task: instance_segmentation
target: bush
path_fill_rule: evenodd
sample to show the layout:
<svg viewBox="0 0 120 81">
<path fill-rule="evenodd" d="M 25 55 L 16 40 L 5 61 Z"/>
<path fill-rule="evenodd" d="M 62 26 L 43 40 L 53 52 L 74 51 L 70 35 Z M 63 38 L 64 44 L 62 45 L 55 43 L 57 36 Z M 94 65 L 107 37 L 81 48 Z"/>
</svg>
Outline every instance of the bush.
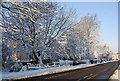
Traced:
<svg viewBox="0 0 120 81">
<path fill-rule="evenodd" d="M 21 70 L 22 66 L 22 64 L 17 62 L 10 68 L 9 72 L 17 72 Z"/>
</svg>

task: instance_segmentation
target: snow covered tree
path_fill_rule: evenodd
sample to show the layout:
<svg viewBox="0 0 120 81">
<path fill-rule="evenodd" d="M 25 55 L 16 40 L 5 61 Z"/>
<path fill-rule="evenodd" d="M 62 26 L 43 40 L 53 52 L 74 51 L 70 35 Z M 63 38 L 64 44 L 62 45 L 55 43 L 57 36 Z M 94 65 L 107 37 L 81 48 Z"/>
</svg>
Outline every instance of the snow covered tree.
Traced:
<svg viewBox="0 0 120 81">
<path fill-rule="evenodd" d="M 78 40 L 78 36 L 77 38 L 78 35 L 74 33 L 76 31 L 72 30 L 68 30 L 66 33 L 67 44 L 66 44 L 65 48 L 67 53 L 69 57 L 69 58 L 76 59 L 77 57 L 78 52 L 77 48 Z"/>
<path fill-rule="evenodd" d="M 98 39 L 99 35 L 98 31 L 99 25 L 97 20 L 96 15 L 92 15 L 88 14 L 87 16 L 82 17 L 79 23 L 78 22 L 78 27 L 80 27 L 83 34 L 86 40 L 86 47 L 85 45 L 86 49 L 86 53 L 88 60 L 89 58 L 90 60 L 89 55 L 92 51 L 93 49 L 94 51 L 93 47 L 94 48 L 96 43 L 94 42 L 100 41 Z"/>
<path fill-rule="evenodd" d="M 65 11 L 65 8 L 58 5 L 58 3 L 52 2 L 39 2 L 41 3 L 33 2 L 2 2 L 2 12 L 1 14 L 3 19 L 1 27 L 5 29 L 5 32 L 8 39 L 13 40 L 13 43 L 15 43 L 18 45 L 14 48 L 18 48 L 18 50 L 23 50 L 22 51 L 25 52 L 26 49 L 28 53 L 31 49 L 33 54 L 36 62 L 38 63 L 39 61 L 39 54 L 40 56 L 42 52 L 40 52 L 45 50 L 39 50 L 42 48 L 50 48 L 50 45 L 57 39 L 68 29 L 72 26 L 74 25 L 73 19 L 74 13 L 75 12 L 70 10 L 69 12 Z M 20 47 L 22 49 L 19 49 Z"/>
<path fill-rule="evenodd" d="M 67 42 L 67 47 L 66 47 L 70 54 L 75 55 L 73 56 L 81 59 L 91 59 L 95 57 L 90 57 L 93 55 L 89 55 L 95 50 L 96 50 L 96 44 L 99 40 L 98 36 L 99 38 L 98 27 L 99 27 L 98 23 L 96 19 L 96 15 L 89 15 L 88 13 L 88 15 L 81 18 L 80 22 L 77 23 L 76 27 L 75 27 L 71 29 L 66 32 Z"/>
<path fill-rule="evenodd" d="M 113 54 L 109 47 L 105 45 L 100 43 L 97 47 L 99 48 L 97 48 L 98 54 L 98 58 L 101 59 L 106 59 L 106 60 L 112 57 L 112 53 Z"/>
</svg>

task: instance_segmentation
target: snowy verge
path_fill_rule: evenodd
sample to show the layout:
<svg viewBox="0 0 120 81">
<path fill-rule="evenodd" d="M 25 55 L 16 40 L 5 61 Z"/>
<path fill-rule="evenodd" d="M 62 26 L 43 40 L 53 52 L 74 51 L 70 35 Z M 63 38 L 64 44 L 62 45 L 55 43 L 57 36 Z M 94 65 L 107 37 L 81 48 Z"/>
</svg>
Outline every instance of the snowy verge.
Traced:
<svg viewBox="0 0 120 81">
<path fill-rule="evenodd" d="M 116 79 L 120 81 L 120 76 L 119 78 L 120 74 L 120 64 L 119 66 L 115 71 L 112 76 L 111 76 L 109 81 L 114 81 Z"/>
<path fill-rule="evenodd" d="M 88 67 L 93 66 L 98 64 L 81 64 L 82 65 L 70 66 L 66 66 L 54 67 L 42 69 L 36 70 L 25 71 L 19 72 L 8 72 L 2 73 L 2 79 L 20 79 L 24 78 L 33 77 L 44 75 L 55 73 L 66 71 L 73 70 L 75 69 Z M 106 63 L 108 62 L 103 62 Z M 97 63 L 99 64 L 101 63 Z"/>
</svg>

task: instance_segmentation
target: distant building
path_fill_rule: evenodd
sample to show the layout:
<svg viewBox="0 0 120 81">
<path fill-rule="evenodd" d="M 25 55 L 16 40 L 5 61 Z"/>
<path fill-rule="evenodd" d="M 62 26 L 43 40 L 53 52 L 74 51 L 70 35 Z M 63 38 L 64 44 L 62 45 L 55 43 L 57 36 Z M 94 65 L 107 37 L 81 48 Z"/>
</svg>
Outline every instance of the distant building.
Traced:
<svg viewBox="0 0 120 81">
<path fill-rule="evenodd" d="M 115 53 L 117 54 L 113 54 L 112 57 L 113 60 L 120 60 L 120 53 Z"/>
<path fill-rule="evenodd" d="M 116 53 L 118 54 L 118 60 L 120 60 L 120 53 Z"/>
</svg>

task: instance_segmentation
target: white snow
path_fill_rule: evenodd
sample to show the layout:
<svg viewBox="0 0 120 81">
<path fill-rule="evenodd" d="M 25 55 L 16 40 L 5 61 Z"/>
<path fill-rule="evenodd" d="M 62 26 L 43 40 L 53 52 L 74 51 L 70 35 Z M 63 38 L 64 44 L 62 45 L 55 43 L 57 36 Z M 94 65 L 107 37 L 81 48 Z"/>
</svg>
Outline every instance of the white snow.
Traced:
<svg viewBox="0 0 120 81">
<path fill-rule="evenodd" d="M 120 81 L 120 64 L 117 70 L 116 70 L 110 78 L 110 81 L 115 81 L 113 80 L 118 79 Z"/>
<path fill-rule="evenodd" d="M 72 70 L 74 69 L 87 67 L 92 66 L 99 64 L 101 63 L 96 63 L 98 64 L 84 64 L 73 66 L 68 65 L 64 66 L 54 67 L 42 69 L 36 70 L 25 71 L 17 72 L 6 72 L 2 73 L 2 79 L 19 79 L 24 78 L 37 76 L 49 74 L 54 73 L 65 71 Z"/>
</svg>

